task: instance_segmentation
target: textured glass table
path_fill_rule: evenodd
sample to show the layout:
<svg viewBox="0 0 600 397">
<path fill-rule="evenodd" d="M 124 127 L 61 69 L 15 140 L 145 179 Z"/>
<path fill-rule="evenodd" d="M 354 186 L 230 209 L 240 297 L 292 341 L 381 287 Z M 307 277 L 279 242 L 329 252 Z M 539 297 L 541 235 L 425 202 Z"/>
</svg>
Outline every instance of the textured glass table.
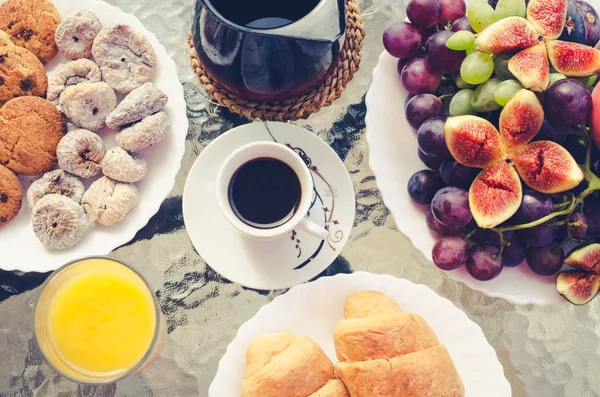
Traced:
<svg viewBox="0 0 600 397">
<path fill-rule="evenodd" d="M 47 275 L 0 272 L 0 396 L 206 396 L 220 358 L 239 327 L 275 296 L 286 291 L 259 291 L 246 289 L 218 276 L 196 253 L 185 231 L 181 211 L 181 197 L 186 177 L 196 157 L 213 139 L 230 129 L 248 121 L 212 103 L 196 82 L 188 56 L 187 35 L 192 22 L 194 0 L 108 0 L 127 12 L 136 15 L 150 31 L 154 32 L 177 64 L 180 79 L 185 89 L 190 127 L 187 137 L 187 149 L 175 187 L 158 212 L 132 241 L 110 254 L 141 269 L 154 286 L 168 325 L 168 336 L 162 355 L 152 367 L 115 385 L 100 387 L 79 386 L 62 378 L 47 366 L 35 348 L 32 326 L 32 308 L 38 288 Z M 377 189 L 375 178 L 368 166 L 368 153 L 364 134 L 365 94 L 369 86 L 371 73 L 382 50 L 381 33 L 390 22 L 404 18 L 404 3 L 399 0 L 360 0 L 367 34 L 360 69 L 341 98 L 307 120 L 295 123 L 310 129 L 329 143 L 337 152 L 348 168 L 356 190 L 357 210 L 353 233 L 341 256 L 324 274 L 332 274 L 357 270 L 389 274 L 427 285 L 453 302 L 482 327 L 487 339 L 495 348 L 515 396 L 562 396 L 577 397 L 600 396 L 600 299 L 580 308 L 568 305 L 552 307 L 519 306 L 485 296 L 447 278 L 422 256 L 398 230 Z"/>
</svg>

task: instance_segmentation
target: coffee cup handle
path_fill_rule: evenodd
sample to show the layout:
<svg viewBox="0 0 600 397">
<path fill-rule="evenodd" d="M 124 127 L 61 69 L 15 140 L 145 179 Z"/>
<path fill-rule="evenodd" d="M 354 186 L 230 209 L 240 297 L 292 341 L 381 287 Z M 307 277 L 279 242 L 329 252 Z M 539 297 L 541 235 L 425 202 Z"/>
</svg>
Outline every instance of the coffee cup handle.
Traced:
<svg viewBox="0 0 600 397">
<path fill-rule="evenodd" d="M 310 221 L 306 219 L 304 219 L 296 226 L 301 230 L 318 238 L 325 240 L 328 238 L 328 232 L 325 228 Z"/>
</svg>

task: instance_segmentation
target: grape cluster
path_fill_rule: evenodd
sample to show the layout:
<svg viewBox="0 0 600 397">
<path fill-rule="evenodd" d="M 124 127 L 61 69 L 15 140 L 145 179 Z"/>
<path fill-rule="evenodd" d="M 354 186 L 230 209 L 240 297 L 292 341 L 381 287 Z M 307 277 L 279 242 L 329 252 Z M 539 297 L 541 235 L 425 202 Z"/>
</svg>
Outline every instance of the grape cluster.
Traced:
<svg viewBox="0 0 600 397">
<path fill-rule="evenodd" d="M 588 242 L 600 237 L 600 199 L 595 192 L 600 189 L 600 180 L 595 179 L 596 186 L 591 190 L 589 179 L 596 177 L 600 152 L 591 142 L 585 123 L 593 108 L 591 92 L 597 83 L 597 76 L 585 78 L 570 78 L 558 73 L 550 73 L 550 84 L 545 92 L 537 93 L 547 115 L 535 140 L 553 141 L 566 148 L 584 169 L 587 165 L 586 180 L 579 187 L 563 194 L 551 195 L 525 189 L 519 211 L 504 224 L 494 229 L 481 229 L 475 224 L 469 205 L 469 189 L 480 170 L 460 165 L 451 155 L 445 141 L 444 127 L 446 118 L 463 115 L 479 115 L 497 126 L 501 109 L 524 87 L 509 70 L 508 63 L 513 55 L 495 55 L 477 51 L 475 43 L 476 35 L 497 21 L 512 16 L 526 17 L 526 0 L 494 1 L 494 6 L 482 1 L 472 3 L 468 10 L 463 0 L 409 0 L 406 11 L 409 22 L 397 22 L 384 31 L 383 42 L 386 50 L 398 60 L 398 71 L 404 87 L 409 93 L 405 106 L 406 119 L 417 134 L 419 159 L 430 169 L 417 172 L 408 181 L 408 193 L 415 203 L 426 206 L 426 221 L 430 230 L 438 239 L 432 251 L 433 262 L 442 270 L 454 270 L 464 265 L 471 276 L 478 280 L 487 281 L 496 278 L 505 267 L 517 267 L 526 260 L 533 273 L 544 276 L 553 275 L 560 271 L 565 259 L 563 244 L 569 240 Z"/>
</svg>

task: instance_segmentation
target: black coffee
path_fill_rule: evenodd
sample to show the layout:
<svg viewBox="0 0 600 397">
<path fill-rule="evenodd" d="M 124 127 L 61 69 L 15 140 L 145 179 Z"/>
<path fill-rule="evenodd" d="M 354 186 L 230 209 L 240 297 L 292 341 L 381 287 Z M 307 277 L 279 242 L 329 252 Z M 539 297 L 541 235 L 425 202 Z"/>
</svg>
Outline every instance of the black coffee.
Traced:
<svg viewBox="0 0 600 397">
<path fill-rule="evenodd" d="M 281 0 L 205 0 L 205 3 L 211 4 L 213 8 L 226 19 L 238 25 L 259 29 L 271 29 L 287 25 L 302 18 L 312 11 L 318 4 L 320 0 L 297 0 L 293 1 Z"/>
<path fill-rule="evenodd" d="M 283 224 L 293 217 L 298 207 L 301 196 L 301 186 L 298 177 L 289 165 L 279 160 L 271 158 L 259 158 L 243 164 L 234 174 L 230 182 L 228 194 L 231 207 L 240 220 L 253 227 L 264 229 L 274 228 Z"/>
</svg>

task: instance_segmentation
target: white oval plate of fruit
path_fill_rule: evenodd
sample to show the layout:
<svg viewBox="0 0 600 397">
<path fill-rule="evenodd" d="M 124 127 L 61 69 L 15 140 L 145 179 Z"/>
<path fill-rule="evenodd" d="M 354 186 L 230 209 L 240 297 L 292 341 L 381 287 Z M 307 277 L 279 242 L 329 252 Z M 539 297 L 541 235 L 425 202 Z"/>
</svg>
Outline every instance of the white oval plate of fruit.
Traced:
<svg viewBox="0 0 600 397">
<path fill-rule="evenodd" d="M 452 0 L 409 0 L 407 7 L 408 22 L 396 22 L 385 31 L 383 39 L 386 49 L 379 59 L 367 97 L 366 135 L 370 154 L 370 164 L 385 202 L 401 230 L 425 256 L 446 272 L 450 277 L 488 295 L 520 304 L 558 304 L 567 300 L 580 306 L 592 300 L 600 287 L 600 244 L 594 244 L 600 233 L 600 181 L 597 177 L 600 152 L 593 143 L 594 131 L 600 136 L 600 87 L 596 78 L 600 70 L 600 42 L 600 24 L 594 7 L 600 11 L 600 0 L 529 0 L 472 1 Z"/>
</svg>

